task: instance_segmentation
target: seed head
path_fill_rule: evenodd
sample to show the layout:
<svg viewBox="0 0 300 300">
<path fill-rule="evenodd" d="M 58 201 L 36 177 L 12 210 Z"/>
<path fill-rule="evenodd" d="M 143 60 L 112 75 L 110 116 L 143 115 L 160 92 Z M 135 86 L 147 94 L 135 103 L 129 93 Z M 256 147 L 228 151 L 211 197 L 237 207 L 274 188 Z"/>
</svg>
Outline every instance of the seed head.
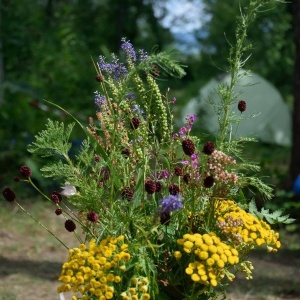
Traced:
<svg viewBox="0 0 300 300">
<path fill-rule="evenodd" d="M 158 193 L 161 192 L 163 186 L 161 182 L 159 181 L 157 181 L 155 182 L 156 186 L 156 191 L 154 192 Z"/>
<path fill-rule="evenodd" d="M 67 231 L 71 232 L 75 231 L 76 227 L 76 225 L 73 220 L 68 219 L 68 220 L 65 221 L 65 227 Z"/>
<path fill-rule="evenodd" d="M 209 188 L 211 188 L 213 186 L 214 182 L 214 178 L 211 176 L 206 176 L 208 177 L 204 178 L 203 183 L 204 187 Z"/>
<path fill-rule="evenodd" d="M 206 142 L 203 148 L 203 152 L 208 155 L 211 155 L 215 149 L 214 143 L 213 143 L 209 141 L 207 142 Z"/>
<path fill-rule="evenodd" d="M 2 192 L 3 197 L 9 202 L 13 202 L 15 200 L 16 196 L 14 192 L 8 187 L 7 187 L 3 189 Z"/>
<path fill-rule="evenodd" d="M 170 194 L 175 196 L 176 195 L 180 192 L 179 186 L 175 184 L 172 184 L 169 186 L 169 190 Z"/>
<path fill-rule="evenodd" d="M 95 212 L 92 211 L 87 214 L 87 219 L 92 222 L 95 223 L 98 221 L 99 215 Z"/>
<path fill-rule="evenodd" d="M 160 223 L 163 225 L 169 225 L 171 217 L 170 212 L 161 212 L 160 219 Z"/>
<path fill-rule="evenodd" d="M 189 173 L 187 173 L 183 175 L 183 181 L 187 184 L 191 181 L 191 177 Z"/>
<path fill-rule="evenodd" d="M 126 148 L 122 150 L 121 153 L 125 158 L 126 156 L 126 158 L 130 156 L 130 150 L 127 148 Z"/>
<path fill-rule="evenodd" d="M 244 100 L 240 100 L 238 103 L 238 109 L 241 113 L 245 111 L 246 109 L 246 102 Z"/>
<path fill-rule="evenodd" d="M 58 192 L 55 191 L 51 193 L 50 198 L 55 204 L 57 204 L 61 202 L 62 200 L 62 195 Z"/>
<path fill-rule="evenodd" d="M 184 175 L 183 174 L 183 171 L 181 167 L 177 166 L 174 168 L 174 171 L 175 175 L 180 176 Z"/>
<path fill-rule="evenodd" d="M 61 215 L 62 213 L 62 209 L 58 208 L 55 210 L 55 214 L 57 215 Z"/>
<path fill-rule="evenodd" d="M 153 180 L 149 179 L 145 181 L 145 189 L 148 194 L 152 194 L 156 192 L 156 184 Z"/>
<path fill-rule="evenodd" d="M 140 121 L 138 117 L 133 117 L 131 120 L 131 128 L 133 129 L 137 129 L 140 125 Z"/>
<path fill-rule="evenodd" d="M 96 80 L 99 82 L 103 82 L 103 76 L 100 74 L 99 74 L 96 76 Z"/>
<path fill-rule="evenodd" d="M 194 155 L 195 150 L 195 146 L 193 141 L 189 139 L 185 139 L 182 141 L 182 145 L 183 151 L 186 155 L 191 156 L 193 153 Z"/>
<path fill-rule="evenodd" d="M 28 166 L 24 165 L 22 166 L 21 166 L 20 170 L 20 174 L 25 178 L 29 178 L 32 174 L 32 172 L 30 168 Z"/>
<path fill-rule="evenodd" d="M 108 168 L 104 167 L 102 167 L 100 171 L 100 176 L 102 180 L 107 181 L 110 177 L 110 173 Z"/>
<path fill-rule="evenodd" d="M 96 154 L 94 157 L 94 161 L 97 162 L 99 162 L 101 160 L 101 156 L 100 156 Z"/>
<path fill-rule="evenodd" d="M 125 199 L 130 200 L 128 201 L 132 200 L 134 193 L 130 187 L 128 186 L 126 186 L 126 188 L 125 186 L 121 192 L 122 198 Z"/>
</svg>

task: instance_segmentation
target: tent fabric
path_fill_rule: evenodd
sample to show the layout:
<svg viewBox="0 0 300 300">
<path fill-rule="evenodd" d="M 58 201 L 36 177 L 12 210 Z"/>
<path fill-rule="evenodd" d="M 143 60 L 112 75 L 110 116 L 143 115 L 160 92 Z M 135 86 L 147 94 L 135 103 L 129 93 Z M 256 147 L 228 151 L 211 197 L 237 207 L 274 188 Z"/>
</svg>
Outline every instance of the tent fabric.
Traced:
<svg viewBox="0 0 300 300">
<path fill-rule="evenodd" d="M 249 73 L 248 75 L 240 77 L 234 90 L 234 94 L 239 94 L 238 102 L 241 99 L 246 101 L 247 106 L 246 111 L 241 114 L 237 108 L 237 103 L 233 104 L 232 111 L 243 118 L 236 129 L 237 124 L 233 124 L 232 131 L 233 138 L 246 137 L 254 137 L 264 142 L 285 146 L 291 146 L 291 113 L 287 105 L 283 100 L 277 89 L 265 79 L 257 74 L 253 73 Z M 218 117 L 215 111 L 215 105 L 208 103 L 208 99 L 217 105 L 221 103 L 221 99 L 217 92 L 218 87 L 220 83 L 225 84 L 230 84 L 230 75 L 225 75 L 220 80 L 212 79 L 199 91 L 199 95 L 189 101 L 183 110 L 183 118 L 188 114 L 197 113 L 198 119 L 200 119 L 202 128 L 212 134 L 216 133 L 219 130 Z"/>
</svg>

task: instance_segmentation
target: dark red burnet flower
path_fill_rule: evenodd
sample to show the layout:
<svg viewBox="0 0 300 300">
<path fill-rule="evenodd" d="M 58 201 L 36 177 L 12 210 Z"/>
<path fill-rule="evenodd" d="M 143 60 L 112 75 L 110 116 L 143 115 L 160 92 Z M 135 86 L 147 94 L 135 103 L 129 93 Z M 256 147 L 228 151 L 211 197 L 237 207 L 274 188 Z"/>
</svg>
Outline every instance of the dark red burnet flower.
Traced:
<svg viewBox="0 0 300 300">
<path fill-rule="evenodd" d="M 87 213 L 87 219 L 92 222 L 95 223 L 98 221 L 99 217 L 99 216 L 96 212 L 90 211 L 92 212 Z"/>
<path fill-rule="evenodd" d="M 110 177 L 110 173 L 108 168 L 106 167 L 102 167 L 100 171 L 100 177 L 102 180 L 107 181 Z"/>
<path fill-rule="evenodd" d="M 25 178 L 30 178 L 28 177 L 32 176 L 32 172 L 30 168 L 28 166 L 24 165 L 22 166 L 21 166 L 20 170 L 20 174 Z"/>
<path fill-rule="evenodd" d="M 187 173 L 183 175 L 183 179 L 184 183 L 188 184 L 189 182 L 190 184 L 191 179 L 191 175 L 188 173 Z"/>
<path fill-rule="evenodd" d="M 2 192 L 3 197 L 9 202 L 13 202 L 15 200 L 16 196 L 14 192 L 8 187 L 7 187 L 3 189 Z"/>
<path fill-rule="evenodd" d="M 56 204 L 60 203 L 62 200 L 62 196 L 59 192 L 55 191 L 51 193 L 50 198 L 52 201 L 53 202 Z"/>
<path fill-rule="evenodd" d="M 15 178 L 14 176 L 14 180 L 16 183 L 20 182 L 20 179 L 17 175 Z"/>
<path fill-rule="evenodd" d="M 177 166 L 174 168 L 174 171 L 175 175 L 180 176 L 184 175 L 183 174 L 183 171 L 181 167 Z"/>
<path fill-rule="evenodd" d="M 241 113 L 245 111 L 246 109 L 246 102 L 244 100 L 240 100 L 238 103 L 238 109 Z"/>
<path fill-rule="evenodd" d="M 160 181 L 156 181 L 155 183 L 156 187 L 156 191 L 154 192 L 158 193 L 161 192 L 163 186 L 161 182 Z"/>
<path fill-rule="evenodd" d="M 156 184 L 153 180 L 149 179 L 145 181 L 145 189 L 148 194 L 152 194 L 156 192 Z"/>
<path fill-rule="evenodd" d="M 182 142 L 182 147 L 183 151 L 186 155 L 191 156 L 193 153 L 194 155 L 195 150 L 195 146 L 193 141 L 189 139 L 184 139 Z"/>
<path fill-rule="evenodd" d="M 121 153 L 124 157 L 128 158 L 130 155 L 130 150 L 127 148 L 126 148 L 122 150 Z"/>
<path fill-rule="evenodd" d="M 101 160 L 101 156 L 97 155 L 94 156 L 94 161 L 97 162 L 99 162 Z"/>
<path fill-rule="evenodd" d="M 204 187 L 209 188 L 211 188 L 213 186 L 214 182 L 214 178 L 212 176 L 208 176 L 204 178 L 203 183 Z"/>
<path fill-rule="evenodd" d="M 65 227 L 67 231 L 71 232 L 75 231 L 76 227 L 76 225 L 73 220 L 68 219 L 68 220 L 65 221 Z"/>
<path fill-rule="evenodd" d="M 61 215 L 62 213 L 62 209 L 58 208 L 55 210 L 55 214 L 57 215 Z"/>
<path fill-rule="evenodd" d="M 122 198 L 125 199 L 130 200 L 128 201 L 132 200 L 134 193 L 132 190 L 129 186 L 127 186 L 123 188 L 121 192 Z"/>
<path fill-rule="evenodd" d="M 170 212 L 161 212 L 160 217 L 160 223 L 163 225 L 169 225 L 171 217 Z"/>
<path fill-rule="evenodd" d="M 169 185 L 169 192 L 170 194 L 175 196 L 175 195 L 179 194 L 180 190 L 179 186 L 176 184 L 173 184 Z"/>
<path fill-rule="evenodd" d="M 131 120 L 131 128 L 133 129 L 137 129 L 140 125 L 140 121 L 138 117 L 133 117 Z"/>
<path fill-rule="evenodd" d="M 205 143 L 203 147 L 203 152 L 208 155 L 211 155 L 215 149 L 214 143 L 209 141 Z"/>
<path fill-rule="evenodd" d="M 99 73 L 96 77 L 96 81 L 101 82 L 103 82 L 103 78 L 104 79 L 102 75 L 100 74 Z"/>
</svg>

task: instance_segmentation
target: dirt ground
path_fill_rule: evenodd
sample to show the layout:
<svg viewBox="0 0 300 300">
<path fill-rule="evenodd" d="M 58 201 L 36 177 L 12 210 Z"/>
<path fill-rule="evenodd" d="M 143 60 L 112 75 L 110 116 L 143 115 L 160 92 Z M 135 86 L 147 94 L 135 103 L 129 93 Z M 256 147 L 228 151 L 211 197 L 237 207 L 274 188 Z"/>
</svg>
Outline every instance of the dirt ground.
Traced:
<svg viewBox="0 0 300 300">
<path fill-rule="evenodd" d="M 67 251 L 57 240 L 50 236 L 30 218 L 13 204 L 2 202 L 0 210 L 0 300 L 60 300 L 56 290 L 59 285 L 57 279 L 61 270 L 61 266 L 67 257 Z M 283 246 L 278 253 L 270 254 L 263 251 L 255 253 L 251 260 L 255 268 L 253 274 L 254 279 L 248 281 L 241 276 L 237 277 L 231 285 L 227 299 L 238 300 L 277 300 L 300 299 L 300 250 L 299 237 L 286 237 L 282 240 Z M 74 235 L 67 232 L 64 228 L 64 218 L 54 215 L 54 207 L 38 200 L 26 204 L 26 208 L 46 226 L 63 240 L 68 247 L 78 246 L 78 242 Z M 65 295 L 66 300 L 70 300 L 70 295 Z"/>
</svg>

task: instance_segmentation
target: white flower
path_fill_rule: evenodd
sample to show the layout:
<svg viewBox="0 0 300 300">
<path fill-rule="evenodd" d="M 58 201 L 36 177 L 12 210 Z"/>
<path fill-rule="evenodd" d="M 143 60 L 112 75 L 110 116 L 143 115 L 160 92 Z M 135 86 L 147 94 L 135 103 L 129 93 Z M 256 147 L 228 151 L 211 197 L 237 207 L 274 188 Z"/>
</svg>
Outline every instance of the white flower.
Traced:
<svg viewBox="0 0 300 300">
<path fill-rule="evenodd" d="M 76 186 L 74 186 L 68 182 L 65 182 L 65 186 L 62 187 L 63 190 L 59 193 L 64 196 L 69 197 L 76 195 L 77 191 L 75 187 Z"/>
</svg>

